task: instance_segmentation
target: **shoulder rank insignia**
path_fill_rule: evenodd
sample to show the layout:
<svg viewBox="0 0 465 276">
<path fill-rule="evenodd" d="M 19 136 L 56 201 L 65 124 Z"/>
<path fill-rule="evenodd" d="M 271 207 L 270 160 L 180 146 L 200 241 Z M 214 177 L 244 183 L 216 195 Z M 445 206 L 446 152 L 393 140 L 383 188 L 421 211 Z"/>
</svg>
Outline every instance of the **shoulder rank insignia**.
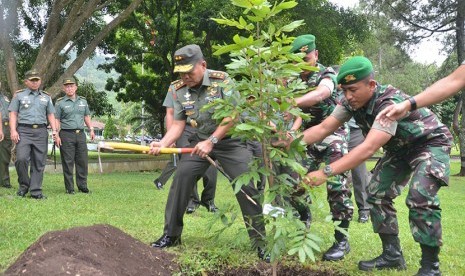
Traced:
<svg viewBox="0 0 465 276">
<path fill-rule="evenodd" d="M 24 89 L 20 89 L 14 92 L 16 93 L 14 94 L 19 93 L 20 93 L 24 91 Z"/>
<path fill-rule="evenodd" d="M 62 101 L 61 100 L 65 97 L 61 97 L 57 99 L 56 102 Z"/>
<path fill-rule="evenodd" d="M 50 96 L 47 92 L 42 90 L 41 92 L 49 96 Z"/>
<path fill-rule="evenodd" d="M 224 72 L 218 71 L 210 71 L 209 73 L 209 77 L 211 78 L 224 80 L 226 78 L 226 74 Z"/>
<path fill-rule="evenodd" d="M 177 90 L 178 90 L 186 85 L 182 80 L 179 80 L 175 81 L 171 83 L 176 91 Z"/>
</svg>

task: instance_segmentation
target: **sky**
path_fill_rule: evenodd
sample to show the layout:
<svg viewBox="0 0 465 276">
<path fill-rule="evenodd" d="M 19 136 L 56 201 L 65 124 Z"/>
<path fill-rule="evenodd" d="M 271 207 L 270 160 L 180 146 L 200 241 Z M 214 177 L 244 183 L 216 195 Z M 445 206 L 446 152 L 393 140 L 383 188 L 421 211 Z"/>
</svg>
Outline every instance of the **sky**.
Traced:
<svg viewBox="0 0 465 276">
<path fill-rule="evenodd" d="M 434 62 L 438 65 L 442 64 L 446 57 L 447 56 L 441 55 L 441 51 L 442 45 L 438 42 L 436 37 L 429 38 L 431 39 L 426 39 L 420 43 L 416 46 L 412 48 L 411 52 L 409 54 L 412 59 L 418 62 L 425 64 L 430 64 Z M 352 8 L 358 5 L 359 0 L 329 0 L 329 2 L 333 3 L 346 8 Z"/>
</svg>

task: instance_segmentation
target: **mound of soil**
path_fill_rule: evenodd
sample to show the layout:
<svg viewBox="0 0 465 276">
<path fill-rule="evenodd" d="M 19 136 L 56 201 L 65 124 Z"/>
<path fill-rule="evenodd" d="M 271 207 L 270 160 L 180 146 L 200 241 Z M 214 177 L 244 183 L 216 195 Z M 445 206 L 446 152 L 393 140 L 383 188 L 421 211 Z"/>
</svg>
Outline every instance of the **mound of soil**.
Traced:
<svg viewBox="0 0 465 276">
<path fill-rule="evenodd" d="M 154 249 L 110 225 L 95 225 L 88 227 L 77 227 L 62 231 L 48 232 L 33 244 L 5 271 L 5 275 L 90 275 L 171 275 L 180 271 L 175 261 L 175 256 L 163 250 Z"/>
</svg>

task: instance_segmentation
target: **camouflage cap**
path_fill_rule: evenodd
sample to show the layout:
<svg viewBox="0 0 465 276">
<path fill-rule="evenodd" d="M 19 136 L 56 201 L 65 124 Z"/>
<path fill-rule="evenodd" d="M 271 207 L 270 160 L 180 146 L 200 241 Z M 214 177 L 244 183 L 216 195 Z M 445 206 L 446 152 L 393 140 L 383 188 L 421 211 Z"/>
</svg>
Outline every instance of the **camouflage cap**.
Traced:
<svg viewBox="0 0 465 276">
<path fill-rule="evenodd" d="M 356 56 L 349 59 L 340 67 L 339 72 L 337 76 L 337 80 L 338 84 L 342 84 L 343 85 L 355 83 L 360 81 L 364 79 L 368 76 L 373 72 L 373 68 L 372 64 L 368 58 L 361 56 Z"/>
<path fill-rule="evenodd" d="M 293 53 L 300 53 L 298 52 L 308 53 L 316 49 L 315 39 L 316 39 L 314 35 L 308 34 L 299 36 L 293 41 L 291 51 Z"/>
<path fill-rule="evenodd" d="M 38 80 L 36 79 L 40 80 L 41 79 L 40 75 L 38 71 L 34 69 L 32 69 L 28 71 L 25 74 L 25 79 L 30 80 Z"/>
<path fill-rule="evenodd" d="M 197 62 L 204 59 L 203 54 L 199 46 L 195 44 L 191 44 L 183 47 L 179 49 L 175 52 L 174 58 L 175 62 L 174 72 L 185 73 L 192 71 L 194 67 Z"/>
<path fill-rule="evenodd" d="M 65 78 L 63 81 L 63 85 L 72 84 L 76 84 L 76 82 L 75 78 L 71 77 L 72 78 Z"/>
</svg>

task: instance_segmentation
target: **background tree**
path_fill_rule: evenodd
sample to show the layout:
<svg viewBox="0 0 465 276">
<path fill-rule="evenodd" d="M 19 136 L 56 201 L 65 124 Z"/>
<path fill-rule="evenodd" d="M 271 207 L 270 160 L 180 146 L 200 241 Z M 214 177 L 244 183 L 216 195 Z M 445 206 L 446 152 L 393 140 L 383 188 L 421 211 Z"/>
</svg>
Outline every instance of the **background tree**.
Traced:
<svg viewBox="0 0 465 276">
<path fill-rule="evenodd" d="M 111 117 L 113 116 L 108 116 L 108 117 L 105 124 L 105 128 L 103 133 L 104 139 L 113 139 L 119 137 L 118 129 L 117 128 L 114 119 Z"/>
<path fill-rule="evenodd" d="M 395 24 L 398 35 L 395 42 L 406 48 L 417 43 L 422 40 L 436 34 L 441 34 L 444 45 L 444 51 L 451 53 L 455 50 L 457 59 L 456 64 L 460 65 L 465 58 L 465 35 L 464 31 L 465 17 L 465 1 L 457 0 L 443 0 L 421 1 L 411 0 L 407 1 L 403 0 L 360 0 L 367 13 L 371 13 L 374 11 L 385 14 L 387 18 Z M 457 104 L 455 114 L 461 114 L 454 117 L 457 119 L 461 118 L 460 123 L 457 121 L 453 124 L 461 127 L 458 136 L 459 138 L 461 161 L 462 159 L 460 175 L 465 176 L 465 121 L 464 117 L 465 105 L 465 94 L 461 93 L 459 104 Z"/>
<path fill-rule="evenodd" d="M 43 84 L 54 97 L 60 92 L 61 82 L 64 77 L 72 76 L 82 65 L 84 61 L 94 53 L 98 45 L 102 43 L 103 39 L 136 9 L 142 0 L 123 0 L 119 1 L 105 0 L 96 1 L 90 0 L 53 0 L 8 1 L 0 0 L 0 44 L 3 54 L 4 66 L 10 92 L 15 91 L 20 87 L 18 76 L 22 77 L 27 70 L 34 68 L 38 70 L 43 78 Z M 76 57 L 67 68 L 63 68 L 63 64 L 67 60 L 69 52 L 74 50 L 78 53 Z M 111 18 L 110 22 L 105 22 L 107 18 Z"/>
<path fill-rule="evenodd" d="M 118 100 L 126 102 L 132 101 L 137 102 L 145 101 L 146 110 L 158 124 L 163 134 L 163 120 L 165 113 L 162 103 L 170 83 L 178 77 L 172 73 L 173 64 L 172 57 L 176 49 L 187 44 L 195 43 L 201 46 L 209 67 L 219 70 L 224 70 L 229 60 L 228 55 L 216 56 L 212 54 L 212 45 L 231 43 L 230 29 L 211 20 L 221 14 L 228 17 L 238 17 L 243 12 L 227 0 L 216 0 L 184 1 L 176 0 L 154 1 L 144 0 L 134 14 L 118 28 L 118 30 L 107 39 L 107 45 L 117 45 L 107 51 L 116 56 L 109 63 L 100 67 L 106 70 L 115 69 L 121 77 L 109 79 L 107 83 L 106 89 L 116 92 Z M 308 23 L 293 33 L 297 34 L 312 32 L 322 37 L 318 41 L 321 61 L 327 64 L 337 64 L 343 56 L 343 52 L 350 51 L 367 36 L 368 26 L 364 15 L 360 15 L 350 10 L 338 9 L 326 1 L 318 0 L 300 1 L 299 9 L 291 12 L 286 11 L 274 19 L 277 26 L 282 22 L 296 20 L 304 18 Z M 343 30 L 338 30 L 339 26 L 348 26 Z M 245 30 L 238 30 L 238 34 L 243 34 Z"/>
</svg>

